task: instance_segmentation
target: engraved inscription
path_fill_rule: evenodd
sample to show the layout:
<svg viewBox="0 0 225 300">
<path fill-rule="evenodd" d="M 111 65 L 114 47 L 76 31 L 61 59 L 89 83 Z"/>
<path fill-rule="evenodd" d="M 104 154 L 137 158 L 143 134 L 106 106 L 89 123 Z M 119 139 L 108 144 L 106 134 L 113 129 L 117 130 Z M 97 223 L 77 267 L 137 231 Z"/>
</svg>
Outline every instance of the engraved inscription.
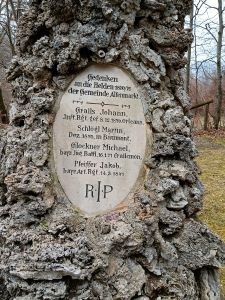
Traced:
<svg viewBox="0 0 225 300">
<path fill-rule="evenodd" d="M 143 166 L 146 144 L 146 125 L 143 110 L 141 95 L 131 78 L 122 69 L 110 65 L 92 65 L 79 74 L 71 84 L 61 99 L 54 123 L 53 130 L 53 151 L 56 171 L 62 187 L 69 200 L 86 215 L 97 215 L 116 208 L 127 197 L 130 192 L 134 192 L 134 187 Z"/>
</svg>

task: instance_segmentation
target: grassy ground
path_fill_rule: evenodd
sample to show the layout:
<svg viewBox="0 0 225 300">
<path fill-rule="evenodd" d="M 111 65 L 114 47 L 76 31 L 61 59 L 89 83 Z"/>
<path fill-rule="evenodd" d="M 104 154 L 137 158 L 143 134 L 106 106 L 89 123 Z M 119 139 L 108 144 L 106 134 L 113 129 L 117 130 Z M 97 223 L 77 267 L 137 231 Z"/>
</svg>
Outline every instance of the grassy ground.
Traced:
<svg viewBox="0 0 225 300">
<path fill-rule="evenodd" d="M 201 134 L 196 136 L 196 140 L 197 146 L 199 153 L 199 157 L 197 158 L 197 162 L 202 172 L 200 177 L 205 187 L 204 207 L 202 211 L 199 216 L 202 221 L 208 224 L 209 228 L 218 235 L 225 241 L 225 132 L 221 131 L 217 133 L 216 132 L 206 133 L 202 132 Z M 221 268 L 221 283 L 224 294 L 225 294 L 225 268 Z"/>
</svg>

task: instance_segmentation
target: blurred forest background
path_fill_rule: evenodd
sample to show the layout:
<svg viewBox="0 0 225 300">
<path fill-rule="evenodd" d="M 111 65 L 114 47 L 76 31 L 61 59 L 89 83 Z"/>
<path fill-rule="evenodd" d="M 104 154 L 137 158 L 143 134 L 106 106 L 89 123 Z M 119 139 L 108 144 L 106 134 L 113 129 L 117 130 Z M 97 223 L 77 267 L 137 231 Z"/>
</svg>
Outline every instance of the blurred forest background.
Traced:
<svg viewBox="0 0 225 300">
<path fill-rule="evenodd" d="M 187 92 L 191 98 L 194 117 L 194 128 L 198 130 L 203 129 L 217 129 L 225 127 L 225 107 L 224 98 L 225 82 L 224 78 L 225 66 L 224 35 L 224 14 L 225 0 L 194 0 L 192 10 L 187 18 L 187 28 L 192 31 L 193 37 L 193 44 L 189 47 L 187 55 L 187 65 L 186 72 L 184 74 Z"/>
<path fill-rule="evenodd" d="M 8 123 L 8 113 L 10 104 L 12 97 L 11 91 L 11 87 L 9 83 L 7 83 L 6 76 L 6 71 L 9 65 L 12 58 L 16 53 L 16 32 L 20 17 L 27 10 L 29 6 L 31 1 L 25 0 L 0 0 L 0 123 Z"/>
</svg>

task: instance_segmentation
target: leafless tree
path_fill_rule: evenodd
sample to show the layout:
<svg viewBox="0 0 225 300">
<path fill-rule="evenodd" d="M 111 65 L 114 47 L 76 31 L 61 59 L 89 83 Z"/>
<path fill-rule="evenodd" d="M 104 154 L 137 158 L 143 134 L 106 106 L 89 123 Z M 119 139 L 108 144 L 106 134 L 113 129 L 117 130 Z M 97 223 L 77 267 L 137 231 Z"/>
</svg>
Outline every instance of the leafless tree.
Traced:
<svg viewBox="0 0 225 300">
<path fill-rule="evenodd" d="M 223 35 L 224 23 L 223 19 L 224 11 L 224 4 L 225 0 L 214 0 L 215 6 L 210 5 L 211 1 L 207 0 L 194 0 L 192 12 L 190 14 L 190 30 L 192 30 L 193 36 L 193 42 L 192 47 L 189 47 L 187 58 L 188 59 L 186 77 L 186 90 L 189 94 L 190 77 L 192 76 L 192 88 L 191 94 L 195 98 L 191 100 L 195 103 L 202 100 L 199 93 L 199 85 L 202 80 L 208 76 L 206 73 L 216 74 L 216 92 L 214 97 L 214 110 L 212 110 L 214 127 L 218 129 L 220 122 L 222 109 L 223 105 L 222 101 L 223 97 L 222 81 L 223 69 L 223 56 L 225 52 L 223 52 Z M 193 87 L 196 90 L 193 92 Z M 210 81 L 209 76 L 208 79 Z M 193 84 L 194 79 L 194 86 Z"/>
<path fill-rule="evenodd" d="M 225 10 L 225 6 L 223 4 L 223 0 L 217 0 L 217 6 L 211 6 L 206 3 L 207 7 L 212 10 L 215 10 L 216 14 L 218 17 L 218 21 L 216 22 L 208 22 L 205 24 L 205 28 L 208 33 L 214 41 L 216 45 L 216 57 L 215 61 L 216 65 L 216 92 L 215 103 L 214 122 L 214 126 L 216 130 L 217 128 L 218 130 L 221 119 L 222 103 L 223 96 L 222 79 L 223 74 L 222 69 L 222 57 L 223 39 L 224 23 L 223 19 L 223 15 Z"/>
<path fill-rule="evenodd" d="M 5 71 L 13 55 L 15 55 L 15 49 L 16 31 L 19 19 L 23 12 L 28 8 L 29 4 L 29 0 L 0 0 L 0 122 L 7 122 L 7 112 L 6 105 L 9 101 L 8 96 L 4 98 L 5 92 L 5 86 L 7 85 L 5 81 Z M 6 94 L 9 95 L 9 93 Z"/>
<path fill-rule="evenodd" d="M 197 57 L 197 41 L 196 37 L 197 37 L 196 33 L 197 23 L 198 16 L 202 7 L 205 3 L 208 0 L 196 0 L 198 1 L 193 1 L 193 3 L 191 7 L 189 19 L 189 28 L 193 35 L 193 44 L 188 47 L 187 57 L 186 76 L 186 80 L 185 85 L 186 91 L 189 95 L 189 91 L 191 72 L 192 50 L 194 47 L 195 62 L 196 66 L 196 70 L 198 69 L 196 55 Z M 198 84 L 196 81 L 196 89 L 198 85 Z"/>
<path fill-rule="evenodd" d="M 219 24 L 218 29 L 217 48 L 217 85 L 216 104 L 216 109 L 215 113 L 214 120 L 215 129 L 218 129 L 221 117 L 222 100 L 223 96 L 222 83 L 222 48 L 223 34 L 224 26 L 223 17 L 223 13 L 225 8 L 223 7 L 222 0 L 218 0 L 218 8 L 217 6 L 218 14 L 218 18 Z"/>
</svg>

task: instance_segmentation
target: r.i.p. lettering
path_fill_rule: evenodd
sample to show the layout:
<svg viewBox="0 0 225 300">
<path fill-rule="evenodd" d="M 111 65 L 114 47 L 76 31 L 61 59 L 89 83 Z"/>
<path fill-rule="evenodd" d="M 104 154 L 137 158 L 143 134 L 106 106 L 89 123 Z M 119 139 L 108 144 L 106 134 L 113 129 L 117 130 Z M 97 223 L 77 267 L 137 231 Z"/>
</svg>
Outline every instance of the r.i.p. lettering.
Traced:
<svg viewBox="0 0 225 300">
<path fill-rule="evenodd" d="M 86 184 L 85 193 L 85 198 L 97 199 L 97 202 L 100 202 L 101 199 L 106 199 L 109 193 L 110 194 L 113 190 L 113 186 L 109 185 L 102 185 L 102 182 L 100 181 L 98 181 L 96 185 L 88 184 Z"/>
</svg>

